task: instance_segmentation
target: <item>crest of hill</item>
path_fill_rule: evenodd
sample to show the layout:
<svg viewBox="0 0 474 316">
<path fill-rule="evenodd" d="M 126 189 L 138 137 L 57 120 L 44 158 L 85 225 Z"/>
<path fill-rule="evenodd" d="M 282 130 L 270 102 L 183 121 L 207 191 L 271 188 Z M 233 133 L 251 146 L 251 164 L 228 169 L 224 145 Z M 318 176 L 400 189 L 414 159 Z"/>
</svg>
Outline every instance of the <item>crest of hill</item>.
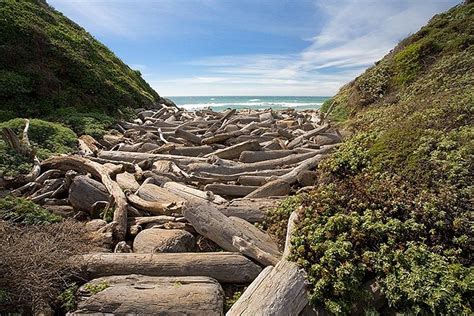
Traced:
<svg viewBox="0 0 474 316">
<path fill-rule="evenodd" d="M 146 107 L 160 101 L 160 97 L 141 76 L 139 71 L 131 69 L 118 58 L 106 47 L 95 39 L 81 27 L 47 4 L 45 0 L 1 0 L 0 8 L 0 122 L 19 116 L 55 119 L 73 113 L 95 113 L 114 116 L 131 108 Z"/>
<path fill-rule="evenodd" d="M 466 2 L 434 17 L 418 32 L 399 43 L 391 52 L 360 76 L 345 86 L 322 108 L 333 122 L 350 132 L 343 145 L 327 160 L 319 166 L 317 185 L 312 193 L 289 199 L 270 214 L 269 228 L 280 236 L 284 236 L 286 220 L 292 211 L 299 210 L 300 219 L 293 239 L 294 249 L 292 256 L 307 272 L 311 285 L 310 298 L 317 306 L 323 306 L 333 314 L 357 314 L 362 312 L 389 315 L 397 313 L 419 314 L 472 315 L 472 282 L 474 275 L 472 264 L 472 209 L 474 140 L 474 48 L 474 1 Z M 383 297 L 375 302 L 367 288 L 368 284 L 376 284 Z"/>
</svg>

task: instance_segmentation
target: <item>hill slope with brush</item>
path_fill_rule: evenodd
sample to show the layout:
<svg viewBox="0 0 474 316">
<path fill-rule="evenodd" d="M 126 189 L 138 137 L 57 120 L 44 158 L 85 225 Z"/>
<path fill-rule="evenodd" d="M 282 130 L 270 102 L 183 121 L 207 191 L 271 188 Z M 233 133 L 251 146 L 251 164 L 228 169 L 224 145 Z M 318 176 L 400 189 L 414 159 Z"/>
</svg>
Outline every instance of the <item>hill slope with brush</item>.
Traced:
<svg viewBox="0 0 474 316">
<path fill-rule="evenodd" d="M 132 70 L 103 45 L 82 28 L 51 7 L 43 0 L 5 0 L 0 3 L 0 121 L 16 117 L 46 117 L 50 116 L 54 119 L 77 111 L 86 113 L 93 112 L 110 115 L 117 115 L 118 110 L 123 111 L 128 108 L 145 107 L 160 100 L 159 96 L 141 77 L 139 71 Z"/>
<path fill-rule="evenodd" d="M 301 220 L 294 241 L 293 259 L 306 269 L 311 286 L 311 300 L 335 314 L 347 314 L 353 312 L 355 302 L 365 302 L 364 309 L 381 313 L 406 312 L 418 314 L 435 314 L 468 315 L 472 313 L 473 282 L 472 255 L 472 213 L 474 138 L 473 116 L 474 108 L 474 4 L 468 2 L 436 16 L 418 32 L 404 40 L 386 56 L 363 74 L 342 88 L 323 108 L 330 118 L 352 134 L 335 154 L 320 166 L 317 188 L 310 194 L 294 198 L 272 213 L 274 230 L 281 233 L 281 218 L 286 219 L 291 211 L 299 207 Z M 368 284 L 377 284 L 384 298 L 375 303 L 372 296 L 366 289 Z"/>
</svg>

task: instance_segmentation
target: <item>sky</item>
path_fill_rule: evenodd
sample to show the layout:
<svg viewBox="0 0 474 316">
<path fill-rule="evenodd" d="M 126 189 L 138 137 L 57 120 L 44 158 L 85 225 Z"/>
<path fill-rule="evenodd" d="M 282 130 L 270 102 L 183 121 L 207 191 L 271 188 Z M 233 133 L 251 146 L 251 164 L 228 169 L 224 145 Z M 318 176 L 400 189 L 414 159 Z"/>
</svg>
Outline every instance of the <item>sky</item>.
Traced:
<svg viewBox="0 0 474 316">
<path fill-rule="evenodd" d="M 83 27 L 104 44 L 133 69 L 140 70 L 144 78 L 161 96 L 330 96 L 335 94 L 341 86 L 354 78 L 386 54 L 402 39 L 418 30 L 435 14 L 442 12 L 457 4 L 461 0 L 48 0 L 49 4 Z"/>
</svg>

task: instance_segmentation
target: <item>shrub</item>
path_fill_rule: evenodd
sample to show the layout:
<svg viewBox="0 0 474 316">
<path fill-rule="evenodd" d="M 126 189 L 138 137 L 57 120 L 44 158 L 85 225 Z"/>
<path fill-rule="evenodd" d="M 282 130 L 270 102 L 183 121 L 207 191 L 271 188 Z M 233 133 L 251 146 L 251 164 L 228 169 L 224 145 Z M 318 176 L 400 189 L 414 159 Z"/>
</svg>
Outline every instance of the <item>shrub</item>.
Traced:
<svg viewBox="0 0 474 316">
<path fill-rule="evenodd" d="M 77 136 L 74 132 L 60 124 L 36 119 L 31 119 L 28 135 L 30 142 L 35 151 L 38 158 L 45 159 L 56 154 L 65 154 L 73 152 L 76 147 Z M 32 163 L 28 158 L 18 154 L 7 146 L 3 139 L 0 139 L 0 155 L 2 159 L 0 162 L 0 177 L 5 176 L 14 176 L 20 174 L 28 173 L 32 167 Z M 17 118 L 6 122 L 0 123 L 0 130 L 5 127 L 12 128 L 17 135 L 21 135 L 25 123 L 24 119 Z"/>
<path fill-rule="evenodd" d="M 60 110 L 56 113 L 49 117 L 50 120 L 60 122 L 64 124 L 70 128 L 76 133 L 80 135 L 86 134 L 98 139 L 102 137 L 106 132 L 108 127 L 113 124 L 114 120 L 113 118 L 105 114 L 93 112 L 84 113 L 80 113 L 76 110 L 72 108 L 66 108 Z"/>
<path fill-rule="evenodd" d="M 57 223 L 61 221 L 61 217 L 52 213 L 48 210 L 24 198 L 20 198 L 11 196 L 7 196 L 7 197 L 0 199 L 0 219 L 17 223 L 30 225 L 37 224 L 46 224 Z"/>
<path fill-rule="evenodd" d="M 408 46 L 394 57 L 395 62 L 396 72 L 395 81 L 399 84 L 404 85 L 414 80 L 417 76 L 421 70 L 421 66 L 419 62 L 420 56 L 421 45 L 417 43 Z"/>
<path fill-rule="evenodd" d="M 266 220 L 263 224 L 263 229 L 269 230 L 269 231 L 275 238 L 278 242 L 280 247 L 283 248 L 285 241 L 287 226 L 288 219 L 292 212 L 295 211 L 300 204 L 303 196 L 290 196 L 286 198 L 274 208 L 270 208 L 267 212 Z"/>
</svg>

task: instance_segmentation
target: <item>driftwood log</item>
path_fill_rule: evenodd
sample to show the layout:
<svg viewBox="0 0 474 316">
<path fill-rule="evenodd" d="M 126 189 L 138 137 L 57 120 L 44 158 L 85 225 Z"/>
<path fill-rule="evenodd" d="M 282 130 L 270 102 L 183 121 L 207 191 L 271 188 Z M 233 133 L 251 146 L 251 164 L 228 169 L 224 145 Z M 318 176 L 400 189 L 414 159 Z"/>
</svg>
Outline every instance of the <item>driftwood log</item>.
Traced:
<svg viewBox="0 0 474 316">
<path fill-rule="evenodd" d="M 204 204 L 195 205 L 187 207 L 183 210 L 183 215 L 193 226 L 198 233 L 213 241 L 224 249 L 230 251 L 238 251 L 242 248 L 235 244 L 234 237 L 238 237 L 252 244 L 256 248 L 263 251 L 272 247 L 267 244 L 268 239 L 264 238 L 258 239 L 253 239 L 255 233 L 242 228 L 242 225 L 237 225 L 234 221 L 223 214 L 215 207 L 209 203 Z M 246 254 L 264 265 L 268 265 L 269 261 L 266 257 L 263 261 L 260 256 L 247 252 Z M 278 261 L 279 257 L 278 254 L 271 254 Z"/>
<path fill-rule="evenodd" d="M 241 284 L 251 282 L 260 273 L 261 269 L 258 265 L 238 253 L 220 252 L 215 252 L 211 253 L 167 253 L 141 254 L 101 253 L 84 255 L 79 257 L 74 257 L 74 260 L 81 263 L 84 273 L 83 277 L 91 279 L 103 276 L 135 274 L 136 273 L 152 276 L 208 276 L 214 278 L 220 282 Z"/>
<path fill-rule="evenodd" d="M 222 315 L 224 300 L 224 293 L 219 283 L 212 278 L 199 276 L 191 277 L 155 277 L 139 275 L 130 275 L 126 276 L 114 276 L 98 278 L 87 283 L 78 290 L 79 296 L 78 310 L 70 315 L 89 315 L 93 314 L 122 315 L 206 315 L 215 316 Z M 100 288 L 103 284 L 107 284 L 106 288 L 96 293 L 89 289 Z"/>
</svg>

